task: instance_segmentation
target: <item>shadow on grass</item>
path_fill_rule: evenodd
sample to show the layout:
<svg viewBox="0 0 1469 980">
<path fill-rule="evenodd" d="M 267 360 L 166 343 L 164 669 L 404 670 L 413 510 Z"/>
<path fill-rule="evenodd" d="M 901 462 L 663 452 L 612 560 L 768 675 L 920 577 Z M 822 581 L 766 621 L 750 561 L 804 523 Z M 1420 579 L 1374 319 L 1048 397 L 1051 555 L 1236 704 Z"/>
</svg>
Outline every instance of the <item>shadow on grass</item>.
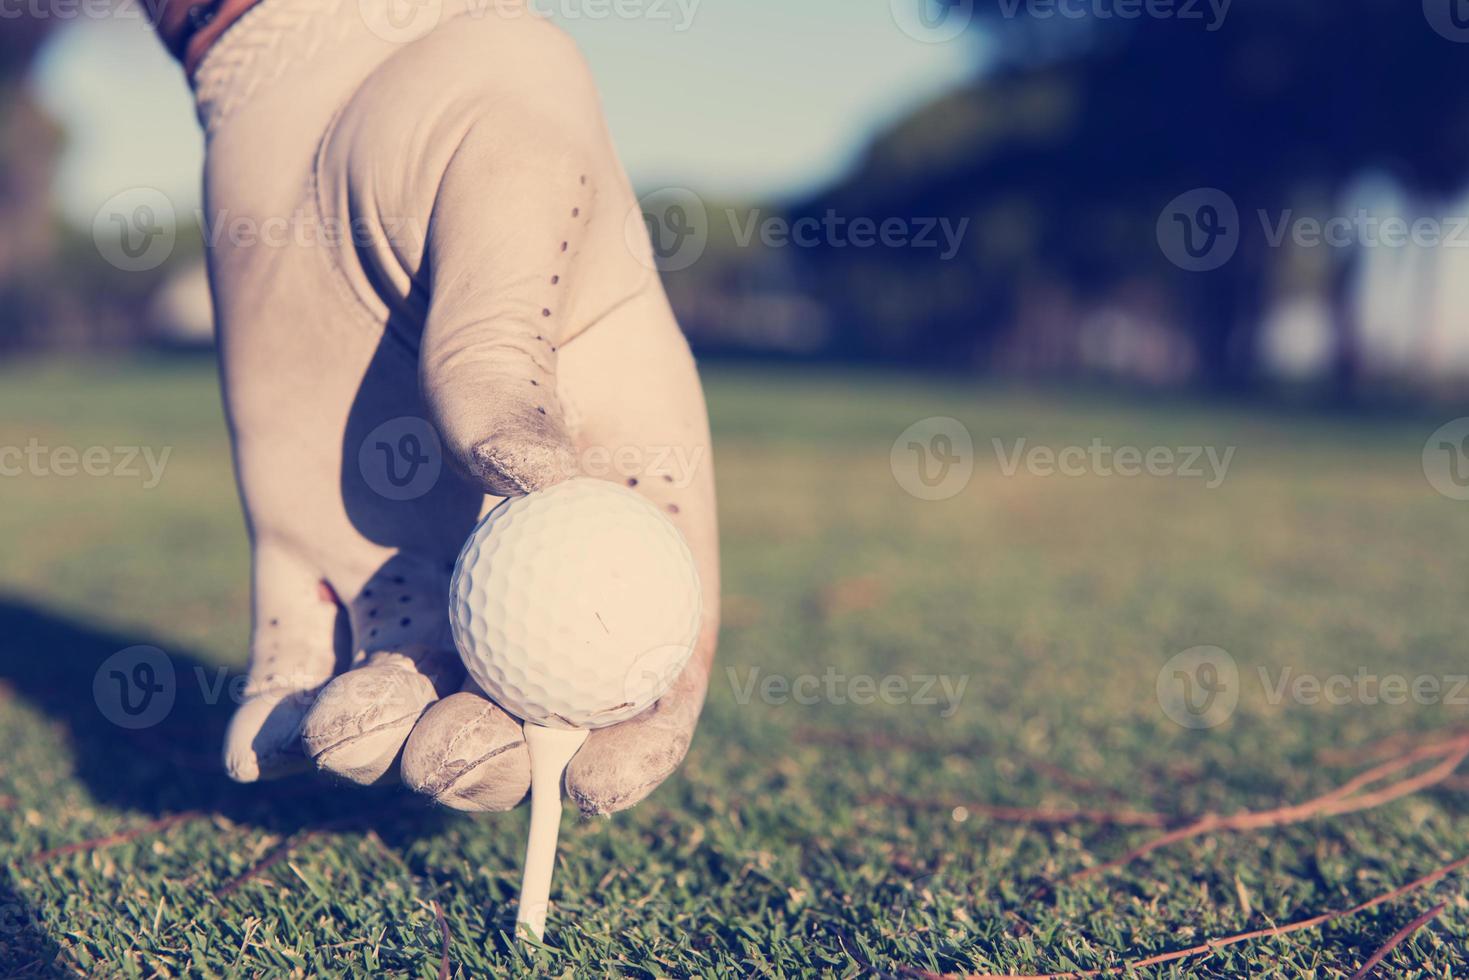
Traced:
<svg viewBox="0 0 1469 980">
<path fill-rule="evenodd" d="M 138 822 L 188 811 L 218 814 L 243 827 L 283 835 L 312 830 L 355 829 L 357 817 L 393 847 L 440 832 L 451 818 L 395 788 L 336 787 L 310 775 L 267 784 L 239 785 L 226 778 L 219 760 L 219 749 L 232 706 L 227 675 L 218 666 L 188 652 L 154 643 L 166 652 L 174 680 L 174 702 L 156 723 L 132 730 L 108 719 L 117 713 L 117 700 L 94 695 L 94 682 L 105 661 L 120 651 L 150 642 L 147 638 L 127 636 L 41 608 L 17 597 L 0 595 L 0 635 L 6 638 L 6 653 L 0 660 L 0 678 L 18 698 L 53 721 L 67 740 L 72 772 L 99 805 L 135 813 Z M 40 928 L 36 914 L 16 892 L 14 863 L 0 877 L 0 975 L 49 976 L 59 947 Z M 102 688 L 107 688 L 111 669 L 103 672 Z"/>
<path fill-rule="evenodd" d="M 5 977 L 62 977 L 68 975 L 55 964 L 61 948 L 44 932 L 35 912 L 28 903 L 17 894 L 10 880 L 11 874 L 7 868 L 6 874 L 0 876 L 0 969 Z"/>
</svg>

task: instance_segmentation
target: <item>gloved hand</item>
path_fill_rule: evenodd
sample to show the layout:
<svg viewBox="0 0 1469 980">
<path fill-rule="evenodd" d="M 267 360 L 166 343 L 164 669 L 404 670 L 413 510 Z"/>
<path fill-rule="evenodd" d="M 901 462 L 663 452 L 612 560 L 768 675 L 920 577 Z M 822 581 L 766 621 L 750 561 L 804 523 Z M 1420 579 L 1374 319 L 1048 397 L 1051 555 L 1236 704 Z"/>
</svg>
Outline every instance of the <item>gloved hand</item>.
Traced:
<svg viewBox="0 0 1469 980">
<path fill-rule="evenodd" d="M 569 41 L 542 20 L 501 4 L 446 7 L 433 30 L 407 40 L 375 17 L 377 1 L 265 0 L 227 30 L 205 57 L 194 80 L 208 137 L 205 221 L 226 403 L 240 488 L 253 546 L 253 631 L 247 695 L 229 727 L 224 760 L 232 777 L 248 783 L 310 766 L 363 785 L 401 774 L 407 785 L 455 808 L 491 810 L 513 807 L 527 791 L 530 768 L 519 725 L 465 680 L 446 621 L 448 580 L 456 554 L 478 518 L 505 495 L 527 493 L 575 474 L 618 480 L 665 509 L 694 549 L 706 594 L 704 631 L 692 662 L 670 693 L 637 719 L 594 733 L 566 771 L 566 789 L 585 812 L 610 812 L 640 801 L 682 761 L 702 706 L 718 624 L 718 577 L 714 495 L 704 405 L 694 365 L 652 267 L 635 199 L 615 157 L 588 72 Z"/>
</svg>

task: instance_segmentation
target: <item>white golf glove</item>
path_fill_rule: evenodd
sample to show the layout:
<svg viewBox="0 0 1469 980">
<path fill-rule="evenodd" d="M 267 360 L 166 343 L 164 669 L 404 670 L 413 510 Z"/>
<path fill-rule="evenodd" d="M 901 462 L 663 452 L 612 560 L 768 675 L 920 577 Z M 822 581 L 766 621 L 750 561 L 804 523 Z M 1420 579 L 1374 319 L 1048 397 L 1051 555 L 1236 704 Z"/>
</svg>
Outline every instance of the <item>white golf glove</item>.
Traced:
<svg viewBox="0 0 1469 980">
<path fill-rule="evenodd" d="M 400 770 L 408 785 L 458 809 L 503 809 L 517 804 L 529 785 L 528 757 L 518 724 L 465 682 L 446 622 L 451 565 L 474 523 L 500 496 L 528 492 L 578 473 L 633 485 L 674 519 L 696 554 L 706 595 L 704 631 L 691 666 L 662 702 L 629 723 L 594 733 L 566 772 L 567 790 L 586 812 L 607 812 L 637 803 L 682 761 L 702 705 L 719 620 L 715 505 L 705 409 L 694 365 L 649 260 L 638 207 L 613 151 L 586 68 L 571 43 L 547 23 L 507 3 L 441 7 L 435 25 L 405 34 L 377 0 L 263 0 L 215 41 L 194 79 L 208 141 L 205 208 L 225 396 L 239 482 L 253 545 L 253 633 L 247 694 L 229 728 L 224 760 L 233 778 L 251 782 L 311 765 L 356 783 L 375 783 Z"/>
</svg>

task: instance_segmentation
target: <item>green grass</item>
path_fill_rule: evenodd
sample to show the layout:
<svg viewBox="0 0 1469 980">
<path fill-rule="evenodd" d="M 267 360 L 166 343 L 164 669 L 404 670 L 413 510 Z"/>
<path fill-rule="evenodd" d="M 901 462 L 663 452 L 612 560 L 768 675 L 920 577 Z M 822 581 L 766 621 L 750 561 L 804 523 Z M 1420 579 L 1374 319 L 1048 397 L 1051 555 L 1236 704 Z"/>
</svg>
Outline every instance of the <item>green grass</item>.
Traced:
<svg viewBox="0 0 1469 980">
<path fill-rule="evenodd" d="M 211 366 L 197 361 L 11 367 L 0 373 L 0 444 L 173 447 L 162 483 L 115 477 L 0 477 L 0 975 L 191 976 L 437 975 L 441 942 L 432 903 L 443 906 L 454 972 L 469 976 L 859 976 L 904 965 L 947 971 L 1030 973 L 1105 966 L 1361 902 L 1469 852 L 1469 793 L 1444 786 L 1369 812 L 1259 833 L 1206 836 L 1162 851 L 1118 873 L 1035 897 L 1039 884 L 1126 852 L 1149 832 L 1000 823 L 951 811 L 954 803 L 1142 808 L 1187 814 L 1276 806 L 1331 789 L 1367 763 L 1323 764 L 1321 754 L 1398 733 L 1464 725 L 1469 705 L 1272 704 L 1258 673 L 1468 674 L 1469 505 L 1439 497 L 1424 480 L 1419 452 L 1438 420 L 1348 421 L 1077 395 L 1041 395 L 859 376 L 710 370 L 728 601 L 719 667 L 701 732 L 682 772 L 634 812 L 583 823 L 567 818 L 547 949 L 506 943 L 527 814 L 474 818 L 434 811 L 395 791 L 359 792 L 306 779 L 263 787 L 231 786 L 213 760 L 229 701 L 208 704 L 196 676 L 243 665 L 247 621 L 246 552 Z M 1322 929 L 1235 948 L 1148 976 L 1347 976 L 1413 916 L 1446 899 L 1448 910 L 1387 961 L 1392 975 L 1450 977 L 1467 960 L 1469 913 L 1464 877 Z M 1239 447 L 1223 487 L 1206 491 L 1197 479 L 1004 476 L 990 443 L 1022 436 L 1034 443 Z M 934 414 L 962 418 L 978 448 L 974 480 L 954 499 L 927 503 L 904 494 L 890 473 L 889 448 L 908 424 Z M 162 725 L 134 734 L 108 723 L 92 698 L 93 672 L 109 653 L 143 642 L 167 650 L 179 676 L 179 702 Z M 1205 643 L 1226 648 L 1241 666 L 1240 707 L 1222 727 L 1197 732 L 1169 722 L 1154 695 L 1157 672 L 1174 653 Z M 755 667 L 765 675 L 945 676 L 968 683 L 956 704 L 768 703 L 740 692 Z M 120 832 L 186 809 L 204 817 L 119 844 L 34 861 L 39 851 Z M 292 834 L 312 831 L 285 860 L 221 899 L 213 893 Z M 918 808 L 881 802 L 889 794 L 935 802 Z"/>
</svg>

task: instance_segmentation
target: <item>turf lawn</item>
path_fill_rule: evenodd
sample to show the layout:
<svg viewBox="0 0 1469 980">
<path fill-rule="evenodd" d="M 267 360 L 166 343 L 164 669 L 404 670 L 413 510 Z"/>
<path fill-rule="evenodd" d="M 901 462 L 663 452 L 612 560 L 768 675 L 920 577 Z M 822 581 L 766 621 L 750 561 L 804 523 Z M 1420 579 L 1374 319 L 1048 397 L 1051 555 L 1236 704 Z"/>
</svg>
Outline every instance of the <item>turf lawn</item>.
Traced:
<svg viewBox="0 0 1469 980">
<path fill-rule="evenodd" d="M 1469 697 L 1451 678 L 1468 672 L 1469 507 L 1433 492 L 1419 462 L 1425 438 L 1444 418 L 1355 421 L 1084 395 L 1037 394 L 861 376 L 711 368 L 727 599 L 720 665 L 699 737 L 682 772 L 635 811 L 602 821 L 565 820 L 551 931 L 542 950 L 507 942 L 527 813 L 475 818 L 434 810 L 396 790 L 339 789 L 311 779 L 237 788 L 220 776 L 214 757 L 229 698 L 209 698 L 225 668 L 242 666 L 247 622 L 246 549 L 209 362 L 176 360 L 0 369 L 0 445 L 172 447 L 162 482 L 144 489 L 142 477 L 0 477 L 0 975 L 140 976 L 438 975 L 446 928 L 450 972 L 468 976 L 860 976 L 901 971 L 1029 973 L 1103 967 L 1356 904 L 1469 854 L 1469 780 L 1459 779 L 1366 812 L 1258 832 L 1204 834 L 1102 876 L 1047 886 L 1147 840 L 1149 829 L 1001 821 L 979 807 L 1133 809 L 1182 816 L 1304 801 L 1338 785 L 1376 759 L 1367 747 L 1393 733 L 1464 728 Z M 1469 957 L 1469 877 L 1461 875 L 1325 927 L 1234 947 L 1144 976 L 1347 977 L 1414 916 L 1444 902 L 1444 912 L 1388 957 L 1383 976 L 1461 976 Z M 1005 475 L 990 442 L 1025 436 L 1031 445 L 1237 446 L 1225 483 L 1212 491 L 1195 478 Z M 964 420 L 978 449 L 973 481 L 948 501 L 916 500 L 894 481 L 888 451 L 906 425 L 936 414 Z M 162 647 L 176 666 L 178 701 L 162 724 L 133 733 L 104 718 L 93 695 L 94 672 L 108 654 L 139 643 Z M 1218 727 L 1193 730 L 1169 720 L 1155 691 L 1160 668 L 1177 652 L 1218 645 L 1239 664 L 1238 709 Z M 1285 669 L 1293 675 L 1440 677 L 1444 703 L 1404 705 L 1271 696 Z M 763 686 L 767 676 L 819 678 L 817 704 L 798 704 Z M 902 678 L 912 698 L 871 704 L 859 675 Z M 221 897 L 215 893 L 295 835 L 284 858 Z M 188 810 L 200 815 L 120 842 L 94 842 Z"/>
</svg>

